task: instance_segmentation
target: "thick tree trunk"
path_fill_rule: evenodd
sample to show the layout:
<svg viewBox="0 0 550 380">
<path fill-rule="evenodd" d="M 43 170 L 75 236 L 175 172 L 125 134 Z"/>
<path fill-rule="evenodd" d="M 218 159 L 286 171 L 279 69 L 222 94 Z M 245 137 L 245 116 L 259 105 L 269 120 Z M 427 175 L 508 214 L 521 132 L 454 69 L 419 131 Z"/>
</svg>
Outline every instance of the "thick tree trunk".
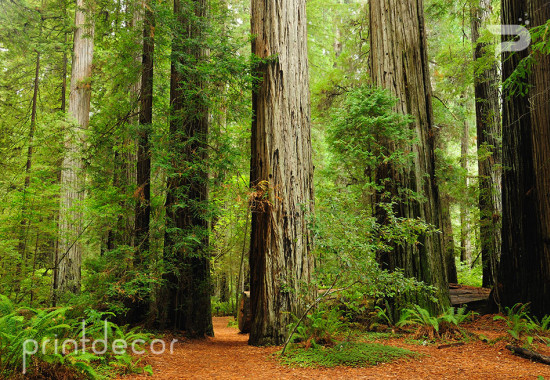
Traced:
<svg viewBox="0 0 550 380">
<path fill-rule="evenodd" d="M 78 0 L 75 19 L 74 45 L 68 114 L 73 127 L 67 133 L 65 144 L 66 150 L 62 165 L 61 182 L 60 214 L 59 220 L 60 250 L 56 284 L 59 292 L 69 291 L 73 293 L 79 292 L 81 276 L 82 248 L 79 237 L 83 233 L 81 204 L 84 198 L 84 184 L 83 163 L 81 157 L 81 153 L 84 142 L 84 131 L 88 128 L 90 107 L 94 28 L 91 20 L 87 18 L 84 0 Z"/>
<path fill-rule="evenodd" d="M 179 67 L 193 67 L 193 61 L 203 61 L 206 54 L 205 49 L 198 45 L 201 37 L 201 23 L 206 22 L 206 0 L 195 0 L 191 2 L 192 8 L 183 7 L 178 0 L 174 1 L 174 11 L 179 21 L 172 47 L 171 94 L 172 113 L 170 127 L 171 144 L 170 149 L 173 173 L 169 176 L 166 209 L 167 226 L 165 238 L 165 263 L 168 267 L 167 284 L 161 291 L 161 325 L 177 329 L 183 329 L 189 337 L 213 336 L 210 295 L 211 289 L 209 250 L 209 223 L 207 217 L 208 190 L 207 153 L 208 127 L 208 108 L 202 93 L 204 84 L 199 77 L 199 73 L 186 73 Z M 192 56 L 193 60 L 186 58 Z"/>
<path fill-rule="evenodd" d="M 256 73 L 262 80 L 253 93 L 253 112 L 251 150 L 251 186 L 256 193 L 252 208 L 250 259 L 252 320 L 249 343 L 253 345 L 281 344 L 285 341 L 287 326 L 292 320 L 291 314 L 300 315 L 307 300 L 302 297 L 303 285 L 310 282 L 313 266 L 313 260 L 311 252 L 312 239 L 307 219 L 313 211 L 313 170 L 311 152 L 310 121 L 310 102 L 307 53 L 306 0 L 287 0 L 275 1 L 253 0 L 251 10 L 251 25 L 253 37 L 252 52 L 266 61 L 258 65 Z"/>
<path fill-rule="evenodd" d="M 143 255 L 149 248 L 149 229 L 151 208 L 150 201 L 150 186 L 151 154 L 149 144 L 149 133 L 152 121 L 153 113 L 153 95 L 154 39 L 154 30 L 155 24 L 154 15 L 150 8 L 146 6 L 145 10 L 143 28 L 143 44 L 142 67 L 140 113 L 139 120 L 140 128 L 138 138 L 137 169 L 137 188 L 136 195 L 137 199 L 135 223 L 135 239 L 136 249 L 135 264 L 140 265 L 143 260 Z"/>
<path fill-rule="evenodd" d="M 442 225 L 441 221 L 439 192 L 435 177 L 434 128 L 425 31 L 422 0 L 373 0 L 370 9 L 371 76 L 374 85 L 387 89 L 400 100 L 396 107 L 397 112 L 413 115 L 414 121 L 411 126 L 416 131 L 418 143 L 413 146 L 414 158 L 414 165 L 408 173 L 398 173 L 391 169 L 387 171 L 397 186 L 419 192 L 425 197 L 425 201 L 403 200 L 398 206 L 398 216 L 410 218 L 419 218 L 439 229 Z M 420 237 L 419 244 L 414 245 L 398 246 L 390 255 L 390 268 L 403 268 L 407 276 L 414 277 L 436 287 L 440 305 L 444 307 L 449 304 L 445 247 L 441 233 L 426 233 Z M 417 300 L 427 305 L 427 300 Z M 390 149 L 392 143 L 388 142 Z"/>
<path fill-rule="evenodd" d="M 502 184 L 503 200 L 502 254 L 496 289 L 497 299 L 504 306 L 511 306 L 517 302 L 525 303 L 530 302 L 532 313 L 543 316 L 550 310 L 550 198 L 547 193 L 550 186 L 550 100 L 547 89 L 550 83 L 550 56 L 534 53 L 535 62 L 528 80 L 530 85 L 529 96 L 522 96 L 507 89 L 503 93 L 503 176 Z M 517 20 L 525 18 L 525 13 L 529 13 L 530 23 L 533 27 L 544 24 L 550 17 L 550 8 L 547 0 L 502 0 L 502 24 L 517 24 Z M 528 50 L 514 53 L 503 53 L 503 80 L 507 79 L 516 68 L 520 60 L 529 54 Z"/>
<path fill-rule="evenodd" d="M 496 272 L 501 250 L 501 219 L 502 209 L 501 186 L 502 167 L 501 126 L 499 91 L 499 68 L 496 62 L 490 67 L 479 73 L 478 67 L 474 64 L 474 80 L 476 108 L 479 186 L 480 235 L 483 269 L 483 287 L 490 287 L 496 282 Z M 491 0 L 479 0 L 479 5 L 472 10 L 472 38 L 474 45 L 474 62 L 482 59 L 488 53 L 484 50 L 488 47 L 482 43 L 477 43 L 480 35 L 480 29 L 488 23 L 491 10 Z"/>
<path fill-rule="evenodd" d="M 132 88 L 135 98 L 139 100 L 138 134 L 136 139 L 127 134 L 124 143 L 129 146 L 137 145 L 137 149 L 129 149 L 125 160 L 125 177 L 127 186 L 125 190 L 128 191 L 132 189 L 132 184 L 136 185 L 133 196 L 134 202 L 127 201 L 124 205 L 126 210 L 123 229 L 125 237 L 123 243 L 134 247 L 133 270 L 146 272 L 148 268 L 147 253 L 149 249 L 149 229 L 151 208 L 150 199 L 150 183 L 151 155 L 149 143 L 149 135 L 152 122 L 153 108 L 154 32 L 155 23 L 154 14 L 148 4 L 144 3 L 143 7 L 139 7 L 133 11 L 133 27 L 141 27 L 141 38 L 139 42 L 142 48 L 140 56 L 134 60 L 141 66 L 141 75 Z M 151 304 L 151 298 L 148 294 L 141 299 L 133 300 L 128 306 L 129 310 L 126 316 L 127 320 L 131 323 L 149 322 L 148 318 Z"/>
</svg>

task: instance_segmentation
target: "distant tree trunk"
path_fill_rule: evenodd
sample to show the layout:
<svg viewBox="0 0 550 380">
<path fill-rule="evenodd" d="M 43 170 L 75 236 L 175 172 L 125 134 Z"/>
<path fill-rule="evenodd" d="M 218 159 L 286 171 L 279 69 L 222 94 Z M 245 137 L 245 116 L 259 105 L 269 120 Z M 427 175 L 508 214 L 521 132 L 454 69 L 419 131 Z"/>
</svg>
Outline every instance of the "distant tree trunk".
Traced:
<svg viewBox="0 0 550 380">
<path fill-rule="evenodd" d="M 67 53 L 64 47 L 63 54 L 62 72 L 61 95 L 61 104 L 60 108 L 62 113 L 65 114 L 66 112 L 66 95 L 67 79 L 68 57 Z M 64 32 L 64 46 L 67 44 L 68 40 L 68 32 Z M 66 11 L 65 9 L 64 15 L 66 15 Z"/>
<path fill-rule="evenodd" d="M 64 31 L 64 42 L 61 83 L 60 106 L 60 111 L 64 116 L 66 113 L 66 92 L 67 82 L 68 60 L 68 56 L 65 47 L 68 40 L 68 31 Z M 53 252 L 52 265 L 53 268 L 52 273 L 52 282 L 51 303 L 52 307 L 57 307 L 58 272 L 59 250 L 60 239 L 59 238 L 59 233 L 56 238 Z M 58 169 L 57 183 L 61 183 L 61 174 L 62 162 L 59 162 Z M 59 230 L 59 215 L 56 215 L 57 219 L 57 227 Z M 67 17 L 66 5 L 63 13 L 64 17 Z"/>
<path fill-rule="evenodd" d="M 449 283 L 458 283 L 455 253 L 455 242 L 451 217 L 451 200 L 449 194 L 442 192 L 440 197 L 441 203 L 441 216 L 442 224 L 441 229 L 445 246 L 447 262 L 447 279 Z M 436 135 L 436 146 L 438 150 L 444 152 L 447 148 L 444 140 L 441 134 L 441 129 Z M 442 164 L 436 159 L 436 166 L 441 169 Z"/>
<path fill-rule="evenodd" d="M 474 80 L 476 107 L 479 186 L 480 232 L 481 251 L 483 267 L 483 287 L 490 287 L 496 282 L 496 272 L 501 250 L 501 219 L 502 207 L 501 186 L 502 168 L 501 125 L 499 91 L 500 78 L 498 64 L 496 62 L 488 68 L 479 73 L 477 65 L 474 65 Z M 479 6 L 476 6 L 472 12 L 472 38 L 474 45 L 474 62 L 482 59 L 486 53 L 487 44 L 477 42 L 480 36 L 480 29 L 487 24 L 491 13 L 491 0 L 479 0 Z"/>
<path fill-rule="evenodd" d="M 14 283 L 14 288 L 16 292 L 18 291 L 21 278 L 21 274 L 26 264 L 26 257 L 28 233 L 30 222 L 27 215 L 26 194 L 30 184 L 30 174 L 32 166 L 34 136 L 36 127 L 38 92 L 40 68 L 40 53 L 37 51 L 36 56 L 35 72 L 33 88 L 33 97 L 31 103 L 31 116 L 28 140 L 27 156 L 25 168 L 25 177 L 23 187 L 23 200 L 21 210 L 21 222 L 19 234 L 18 250 L 21 262 L 17 267 L 16 277 Z"/>
<path fill-rule="evenodd" d="M 202 22 L 206 21 L 207 4 L 205 0 L 193 0 L 191 8 L 182 6 L 179 0 L 174 0 L 174 12 L 179 20 L 172 48 L 171 91 L 170 153 L 173 173 L 169 176 L 166 209 L 167 226 L 165 237 L 165 262 L 168 267 L 167 284 L 161 291 L 160 324 L 168 327 L 185 330 L 186 334 L 191 337 L 213 336 L 210 295 L 211 289 L 209 250 L 209 223 L 207 217 L 208 190 L 207 153 L 208 129 L 208 109 L 203 92 L 204 84 L 200 78 L 200 73 L 185 73 L 180 67 L 193 67 L 196 61 L 205 60 L 206 50 L 200 46 Z"/>
<path fill-rule="evenodd" d="M 397 186 L 419 192 L 427 199 L 423 203 L 410 200 L 401 201 L 397 208 L 398 217 L 419 218 L 439 229 L 442 225 L 440 212 L 441 206 L 438 187 L 435 176 L 435 161 L 434 144 L 435 132 L 431 99 L 431 87 L 429 74 L 422 0 L 373 0 L 371 4 L 370 13 L 371 77 L 374 85 L 387 89 L 400 100 L 396 107 L 397 112 L 413 115 L 415 121 L 410 126 L 416 131 L 418 143 L 413 146 L 414 157 L 414 165 L 408 173 L 398 173 L 389 167 L 388 173 Z M 449 304 L 445 247 L 441 233 L 428 233 L 421 236 L 418 245 L 396 246 L 390 256 L 390 268 L 403 268 L 407 276 L 414 277 L 436 287 L 438 291 L 437 296 L 442 307 Z M 416 301 L 432 308 L 437 308 L 424 298 Z M 394 149 L 391 142 L 387 142 L 390 149 Z"/>
<path fill-rule="evenodd" d="M 550 311 L 550 198 L 547 193 L 550 186 L 550 96 L 547 89 L 550 82 L 550 56 L 534 52 L 535 63 L 528 79 L 530 85 L 529 96 L 522 96 L 505 88 L 503 95 L 503 163 L 504 169 L 502 178 L 503 202 L 502 252 L 496 294 L 502 306 L 511 306 L 517 302 L 525 303 L 530 302 L 531 312 L 542 317 Z M 535 27 L 544 24 L 550 17 L 550 8 L 547 0 L 502 0 L 502 24 L 515 24 L 528 13 L 531 26 Z M 503 53 L 503 80 L 507 79 L 515 69 L 520 61 L 530 53 L 526 50 L 512 54 L 508 52 Z"/>
<path fill-rule="evenodd" d="M 251 8 L 252 48 L 252 52 L 266 61 L 258 65 L 256 69 L 261 82 L 253 92 L 253 113 L 251 147 L 251 186 L 256 193 L 251 211 L 250 278 L 252 320 L 249 344 L 254 345 L 283 344 L 287 333 L 287 326 L 292 320 L 291 314 L 300 315 L 308 299 L 301 297 L 302 285 L 310 282 L 313 268 L 312 237 L 308 227 L 308 217 L 313 211 L 313 170 L 311 153 L 309 80 L 308 73 L 306 18 L 306 0 L 287 0 L 275 1 L 253 0 Z"/>
<path fill-rule="evenodd" d="M 154 58 L 154 34 L 155 22 L 154 15 L 149 7 L 145 7 L 144 21 L 143 26 L 143 44 L 140 111 L 139 121 L 140 127 L 138 138 L 137 169 L 137 188 L 136 195 L 137 199 L 135 223 L 135 239 L 136 249 L 135 264 L 140 265 L 143 260 L 143 254 L 149 250 L 149 230 L 151 207 L 150 200 L 150 187 L 151 155 L 149 143 L 149 136 L 153 115 L 153 80 Z"/>
<path fill-rule="evenodd" d="M 63 160 L 61 178 L 61 191 L 59 224 L 60 250 L 56 284 L 60 293 L 69 292 L 75 293 L 80 292 L 82 252 L 82 247 L 79 240 L 83 232 L 82 219 L 82 213 L 79 209 L 84 198 L 84 185 L 83 163 L 80 156 L 84 142 L 83 132 L 88 128 L 90 107 L 94 28 L 91 20 L 87 18 L 84 0 L 77 0 L 77 6 L 75 20 L 74 45 L 68 114 L 73 126 L 67 133 L 65 144 L 65 155 Z"/>
<path fill-rule="evenodd" d="M 470 219 L 468 205 L 465 200 L 462 200 L 460 208 L 460 218 L 461 226 L 460 237 L 461 259 L 462 262 L 470 265 L 472 260 L 470 233 Z M 462 186 L 464 187 L 464 191 L 467 191 L 469 183 L 468 172 L 469 137 L 469 123 L 464 119 L 461 140 L 461 157 L 460 161 L 462 170 L 464 176 Z"/>
<path fill-rule="evenodd" d="M 445 246 L 447 262 L 447 279 L 449 283 L 458 283 L 456 263 L 455 260 L 455 243 L 453 233 L 450 210 L 450 201 L 448 196 L 441 196 L 441 210 L 442 226 L 442 230 Z"/>
<path fill-rule="evenodd" d="M 229 299 L 229 295 L 230 289 L 227 277 L 227 274 L 223 271 L 220 277 L 220 282 L 219 287 L 220 297 L 219 295 L 220 302 L 227 302 Z"/>
</svg>

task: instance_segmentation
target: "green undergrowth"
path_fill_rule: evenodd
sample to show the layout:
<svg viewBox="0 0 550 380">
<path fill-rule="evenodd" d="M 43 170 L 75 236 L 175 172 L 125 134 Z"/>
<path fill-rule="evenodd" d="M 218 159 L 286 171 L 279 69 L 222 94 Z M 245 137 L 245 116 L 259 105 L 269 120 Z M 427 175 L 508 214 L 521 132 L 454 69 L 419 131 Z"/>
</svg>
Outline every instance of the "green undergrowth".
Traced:
<svg viewBox="0 0 550 380">
<path fill-rule="evenodd" d="M 364 333 L 360 335 L 358 335 L 359 339 L 364 341 L 367 342 L 371 342 L 380 340 L 384 340 L 388 339 L 397 338 L 401 337 L 402 335 L 397 333 L 391 332 L 367 332 L 369 333 Z"/>
<path fill-rule="evenodd" d="M 233 317 L 230 317 L 228 321 L 227 327 L 236 328 L 238 328 L 239 324 L 237 319 Z"/>
<path fill-rule="evenodd" d="M 70 307 L 43 309 L 16 307 L 7 297 L 0 295 L 0 379 L 75 379 L 81 380 L 85 379 L 102 380 L 121 375 L 137 373 L 152 373 L 150 366 L 144 366 L 140 359 L 131 355 L 128 349 L 113 351 L 111 343 L 117 340 L 127 342 L 141 342 L 136 347 L 141 350 L 151 339 L 151 335 L 110 322 L 107 318 L 115 316 L 111 313 L 103 313 L 89 308 L 85 313 L 84 318 L 78 318 L 70 315 L 73 311 Z M 98 341 L 97 352 L 105 348 L 103 353 L 93 353 L 93 347 Z M 86 337 L 87 346 L 82 343 Z"/>
<path fill-rule="evenodd" d="M 301 347 L 293 347 L 288 349 L 284 356 L 280 357 L 281 362 L 286 365 L 300 367 L 334 367 L 338 366 L 359 367 L 366 367 L 391 362 L 403 357 L 413 357 L 418 355 L 417 353 L 401 348 L 374 343 L 343 342 L 331 347 L 327 347 L 318 345 L 305 349 Z"/>
</svg>

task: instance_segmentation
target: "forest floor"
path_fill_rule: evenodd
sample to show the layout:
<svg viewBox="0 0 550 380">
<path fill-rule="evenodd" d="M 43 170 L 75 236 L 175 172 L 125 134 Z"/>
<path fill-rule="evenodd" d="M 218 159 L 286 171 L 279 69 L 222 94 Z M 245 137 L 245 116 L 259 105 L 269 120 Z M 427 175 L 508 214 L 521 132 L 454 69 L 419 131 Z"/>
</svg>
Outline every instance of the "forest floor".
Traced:
<svg viewBox="0 0 550 380">
<path fill-rule="evenodd" d="M 228 327 L 230 317 L 214 317 L 215 337 L 204 340 L 175 343 L 173 354 L 156 355 L 146 354 L 145 361 L 153 367 L 154 376 L 125 376 L 122 380 L 155 379 L 175 380 L 180 379 L 374 379 L 393 379 L 408 380 L 431 379 L 438 380 L 443 379 L 494 380 L 543 379 L 550 380 L 550 366 L 531 362 L 516 356 L 505 348 L 507 342 L 498 339 L 506 336 L 506 325 L 493 321 L 492 316 L 487 315 L 478 318 L 473 322 L 465 326 L 468 331 L 481 335 L 492 341 L 496 339 L 497 343 L 489 344 L 475 339 L 462 345 L 438 349 L 438 344 L 423 345 L 411 343 L 410 338 L 382 339 L 379 343 L 405 348 L 423 354 L 418 358 L 408 358 L 372 367 L 360 368 L 339 367 L 333 368 L 293 368 L 281 365 L 273 354 L 280 349 L 276 347 L 253 347 L 247 345 L 248 335 L 240 334 L 236 328 Z M 548 347 L 544 346 L 542 353 L 550 354 Z"/>
</svg>

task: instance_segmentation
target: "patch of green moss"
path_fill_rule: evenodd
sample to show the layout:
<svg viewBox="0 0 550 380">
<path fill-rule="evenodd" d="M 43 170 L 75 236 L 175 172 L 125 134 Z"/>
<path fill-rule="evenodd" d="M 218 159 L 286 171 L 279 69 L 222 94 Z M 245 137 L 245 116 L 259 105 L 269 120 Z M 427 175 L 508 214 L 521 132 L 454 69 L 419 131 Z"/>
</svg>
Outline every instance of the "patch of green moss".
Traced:
<svg viewBox="0 0 550 380">
<path fill-rule="evenodd" d="M 333 347 L 313 346 L 307 349 L 296 347 L 289 349 L 281 359 L 282 363 L 290 366 L 307 367 L 333 367 L 337 366 L 362 367 L 373 366 L 382 363 L 390 362 L 406 356 L 416 356 L 417 354 L 408 350 L 396 347 L 373 343 L 342 342 Z"/>
</svg>

